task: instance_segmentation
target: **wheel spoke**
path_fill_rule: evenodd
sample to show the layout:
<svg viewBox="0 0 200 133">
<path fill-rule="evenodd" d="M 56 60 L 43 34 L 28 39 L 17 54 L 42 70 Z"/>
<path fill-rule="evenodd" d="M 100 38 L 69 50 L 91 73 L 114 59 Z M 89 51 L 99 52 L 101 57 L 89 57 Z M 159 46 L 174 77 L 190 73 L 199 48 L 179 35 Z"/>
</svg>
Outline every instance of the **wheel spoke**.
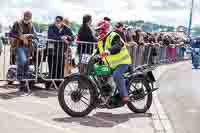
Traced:
<svg viewBox="0 0 200 133">
<path fill-rule="evenodd" d="M 88 101 L 90 100 L 85 97 L 83 95 L 82 98 Z"/>
<path fill-rule="evenodd" d="M 89 106 L 90 105 L 81 99 L 81 101 L 85 104 Z"/>
<path fill-rule="evenodd" d="M 72 82 L 67 85 L 66 88 L 66 89 L 69 88 L 70 92 L 66 93 L 68 94 L 65 98 L 66 103 L 68 103 L 69 107 L 73 110 L 79 112 L 80 112 L 89 106 L 89 99 L 91 98 L 87 97 L 87 95 L 84 96 L 85 93 L 89 94 L 88 93 L 88 92 L 84 90 L 87 90 L 82 88 L 86 88 L 85 87 L 81 85 L 80 81 L 77 81 L 77 82 Z M 82 96 L 79 102 L 75 102 L 72 100 L 70 95 L 75 91 L 79 92 L 78 93 L 82 94 Z M 78 85 L 77 87 L 77 83 L 78 82 Z M 87 107 L 84 106 L 86 105 Z"/>
<path fill-rule="evenodd" d="M 68 109 L 69 109 L 73 112 L 75 112 L 79 113 L 84 112 L 91 108 L 91 102 L 92 98 L 90 88 L 91 86 L 87 84 L 85 84 L 83 80 L 79 80 L 75 79 L 75 80 L 69 82 L 65 87 L 64 93 L 64 97 L 65 103 Z"/>
<path fill-rule="evenodd" d="M 70 83 L 69 86 L 69 87 L 72 92 L 74 90 L 72 89 L 73 87 L 72 88 Z"/>
</svg>

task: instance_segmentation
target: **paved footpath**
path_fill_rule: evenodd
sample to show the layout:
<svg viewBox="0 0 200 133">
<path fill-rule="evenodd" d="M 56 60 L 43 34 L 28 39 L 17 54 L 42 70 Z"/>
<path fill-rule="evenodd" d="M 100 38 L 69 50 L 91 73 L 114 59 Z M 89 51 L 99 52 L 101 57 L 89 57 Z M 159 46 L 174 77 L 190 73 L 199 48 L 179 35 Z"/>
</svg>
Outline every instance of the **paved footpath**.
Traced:
<svg viewBox="0 0 200 133">
<path fill-rule="evenodd" d="M 92 112 L 88 117 L 80 118 L 72 118 L 63 112 L 58 103 L 57 96 L 57 92 L 40 91 L 36 91 L 30 96 L 20 97 L 16 95 L 16 89 L 11 86 L 6 87 L 2 81 L 0 84 L 0 131 L 3 133 L 67 133 L 81 133 L 85 132 L 90 133 L 103 133 L 101 132 L 110 133 L 173 133 L 172 126 L 162 106 L 159 101 L 158 96 L 155 91 L 154 96 L 153 104 L 149 112 L 145 114 L 134 114 L 126 107 L 111 110 L 101 109 L 97 109 Z M 160 67 L 154 71 L 157 79 L 167 70 L 177 67 L 184 64 L 184 62 L 174 64 Z"/>
</svg>

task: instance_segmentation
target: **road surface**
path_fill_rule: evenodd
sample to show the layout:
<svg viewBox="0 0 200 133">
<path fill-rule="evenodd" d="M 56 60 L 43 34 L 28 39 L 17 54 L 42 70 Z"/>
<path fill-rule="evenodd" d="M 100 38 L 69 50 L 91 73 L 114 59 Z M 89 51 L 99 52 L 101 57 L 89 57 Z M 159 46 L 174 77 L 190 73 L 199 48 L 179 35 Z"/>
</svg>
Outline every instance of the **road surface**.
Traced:
<svg viewBox="0 0 200 133">
<path fill-rule="evenodd" d="M 84 132 L 91 133 L 100 133 L 104 132 L 115 133 L 187 133 L 198 133 L 198 122 L 200 122 L 198 101 L 199 101 L 200 90 L 198 88 L 198 81 L 200 78 L 200 72 L 191 70 L 191 65 L 189 61 L 161 67 L 154 72 L 158 79 L 158 85 L 160 85 L 160 89 L 158 93 L 154 93 L 154 98 L 152 108 L 145 114 L 134 114 L 126 107 L 112 110 L 100 109 L 94 110 L 88 117 L 80 118 L 72 118 L 63 112 L 58 103 L 56 91 L 52 91 L 38 90 L 33 92 L 32 95 L 23 97 L 16 95 L 16 90 L 15 86 L 5 86 L 5 82 L 0 82 L 0 131 L 6 133 L 42 133 L 46 132 L 51 133 L 80 133 Z"/>
<path fill-rule="evenodd" d="M 162 76 L 159 80 L 160 89 L 158 92 L 159 97 L 160 101 L 164 108 L 164 109 L 168 116 L 174 129 L 175 133 L 199 133 L 200 131 L 200 125 L 199 127 L 200 119 L 200 70 L 192 70 L 191 66 L 191 62 L 188 62 L 176 68 L 170 70 L 164 74 Z"/>
</svg>

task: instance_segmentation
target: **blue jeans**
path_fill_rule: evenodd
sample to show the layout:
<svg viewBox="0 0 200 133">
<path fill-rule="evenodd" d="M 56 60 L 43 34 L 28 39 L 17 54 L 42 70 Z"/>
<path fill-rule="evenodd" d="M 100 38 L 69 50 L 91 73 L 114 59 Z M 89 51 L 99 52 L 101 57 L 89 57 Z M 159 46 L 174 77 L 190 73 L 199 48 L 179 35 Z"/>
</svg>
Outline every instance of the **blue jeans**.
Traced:
<svg viewBox="0 0 200 133">
<path fill-rule="evenodd" d="M 126 84 L 126 82 L 123 76 L 123 73 L 127 71 L 128 69 L 128 65 L 124 64 L 123 65 L 119 65 L 115 71 L 113 73 L 113 77 L 117 87 L 118 87 L 120 94 L 121 97 L 126 96 L 128 96 L 128 90 Z"/>
<path fill-rule="evenodd" d="M 27 77 L 27 73 L 29 68 L 28 63 L 28 48 L 20 47 L 21 48 L 16 48 L 16 54 L 17 70 L 17 79 L 20 80 L 25 79 Z"/>
</svg>

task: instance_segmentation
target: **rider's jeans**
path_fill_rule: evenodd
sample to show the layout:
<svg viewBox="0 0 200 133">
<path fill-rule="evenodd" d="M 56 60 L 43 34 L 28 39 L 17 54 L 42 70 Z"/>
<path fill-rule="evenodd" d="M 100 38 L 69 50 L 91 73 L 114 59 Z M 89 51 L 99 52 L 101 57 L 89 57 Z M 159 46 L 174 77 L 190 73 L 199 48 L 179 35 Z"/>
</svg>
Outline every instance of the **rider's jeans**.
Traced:
<svg viewBox="0 0 200 133">
<path fill-rule="evenodd" d="M 120 95 L 121 97 L 128 96 L 128 90 L 126 84 L 126 82 L 123 76 L 123 73 L 127 71 L 128 69 L 128 65 L 126 64 L 121 64 L 123 65 L 119 65 L 115 71 L 113 73 L 113 77 L 117 87 L 119 88 Z"/>
<path fill-rule="evenodd" d="M 18 48 L 16 48 L 16 53 L 17 69 L 17 79 L 20 80 L 25 79 L 27 77 L 28 67 L 28 48 L 20 47 Z"/>
</svg>

